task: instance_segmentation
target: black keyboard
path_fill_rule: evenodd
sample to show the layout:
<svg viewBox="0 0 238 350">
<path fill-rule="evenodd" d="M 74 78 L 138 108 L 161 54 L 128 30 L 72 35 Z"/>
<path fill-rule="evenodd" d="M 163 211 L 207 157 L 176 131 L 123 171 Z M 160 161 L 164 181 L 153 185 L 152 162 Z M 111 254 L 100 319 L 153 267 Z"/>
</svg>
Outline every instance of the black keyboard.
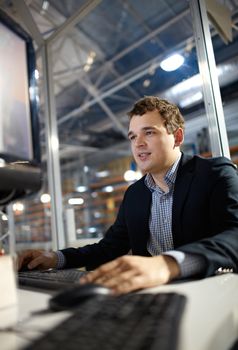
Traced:
<svg viewBox="0 0 238 350">
<path fill-rule="evenodd" d="M 26 271 L 18 272 L 18 281 L 20 286 L 25 286 L 56 290 L 64 288 L 70 285 L 78 283 L 80 278 L 87 273 L 87 272 L 76 269 L 66 269 L 60 270 L 50 269 L 42 271 L 38 270 Z"/>
<path fill-rule="evenodd" d="M 35 341 L 24 350 L 59 350 L 57 349 L 78 350 L 176 350 L 178 345 L 178 340 L 180 321 L 182 317 L 186 299 L 185 296 L 175 293 L 162 293 L 158 294 L 130 294 L 118 297 L 101 295 L 88 300 L 79 306 L 75 310 L 74 314 L 48 332 L 41 338 Z"/>
</svg>

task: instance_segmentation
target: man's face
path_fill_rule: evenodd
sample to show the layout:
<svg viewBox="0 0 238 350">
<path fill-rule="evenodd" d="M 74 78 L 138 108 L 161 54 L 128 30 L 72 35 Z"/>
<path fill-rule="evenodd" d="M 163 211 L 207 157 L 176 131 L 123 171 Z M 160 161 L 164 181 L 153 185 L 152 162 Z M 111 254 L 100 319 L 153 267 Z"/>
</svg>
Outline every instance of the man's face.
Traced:
<svg viewBox="0 0 238 350">
<path fill-rule="evenodd" d="M 156 111 L 148 112 L 141 116 L 137 115 L 133 116 L 130 121 L 128 136 L 131 143 L 132 152 L 135 160 L 138 166 L 143 173 L 150 173 L 153 175 L 164 173 L 174 162 L 177 158 L 180 151 L 179 147 L 183 140 L 183 132 L 180 128 L 173 134 L 169 134 L 164 124 L 164 121 L 157 110 Z"/>
</svg>

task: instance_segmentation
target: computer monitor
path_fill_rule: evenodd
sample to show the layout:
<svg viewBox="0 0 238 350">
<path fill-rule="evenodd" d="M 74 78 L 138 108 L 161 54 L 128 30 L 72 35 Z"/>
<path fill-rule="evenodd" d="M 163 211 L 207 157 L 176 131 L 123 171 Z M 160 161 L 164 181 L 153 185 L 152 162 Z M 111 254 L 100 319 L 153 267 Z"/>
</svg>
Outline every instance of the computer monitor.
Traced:
<svg viewBox="0 0 238 350">
<path fill-rule="evenodd" d="M 40 189 L 41 185 L 41 166 L 40 151 L 39 128 L 36 87 L 35 68 L 35 53 L 31 37 L 14 21 L 2 11 L 0 9 L 0 204 L 6 204 L 20 196 L 29 194 Z"/>
</svg>

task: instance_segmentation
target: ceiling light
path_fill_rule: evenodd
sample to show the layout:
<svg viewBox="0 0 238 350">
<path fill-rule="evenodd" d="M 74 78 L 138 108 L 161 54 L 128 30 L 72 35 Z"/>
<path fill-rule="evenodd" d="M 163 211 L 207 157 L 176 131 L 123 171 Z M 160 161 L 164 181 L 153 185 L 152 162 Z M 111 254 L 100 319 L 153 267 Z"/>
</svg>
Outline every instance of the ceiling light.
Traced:
<svg viewBox="0 0 238 350">
<path fill-rule="evenodd" d="M 134 181 L 136 178 L 136 172 L 133 170 L 128 170 L 124 173 L 124 177 L 125 181 L 130 182 L 130 181 Z"/>
<path fill-rule="evenodd" d="M 39 77 L 39 71 L 36 69 L 35 68 L 34 75 L 35 75 L 35 79 L 37 79 L 38 81 Z"/>
<path fill-rule="evenodd" d="M 42 203 L 49 203 L 51 199 L 51 196 L 47 193 L 45 193 L 41 195 L 40 199 Z"/>
<path fill-rule="evenodd" d="M 102 188 L 102 192 L 103 191 L 108 193 L 113 192 L 114 189 L 113 186 L 106 186 Z"/>
<path fill-rule="evenodd" d="M 86 62 L 88 65 L 92 65 L 94 61 L 94 58 L 90 56 L 89 55 Z"/>
<path fill-rule="evenodd" d="M 68 201 L 69 204 L 72 205 L 80 205 L 84 203 L 84 199 L 82 198 L 70 198 Z"/>
<path fill-rule="evenodd" d="M 43 16 L 48 9 L 49 7 L 49 1 L 45 0 L 44 0 L 42 4 L 41 11 L 40 12 Z"/>
<path fill-rule="evenodd" d="M 83 68 L 84 71 L 86 72 L 90 70 L 91 66 L 91 65 L 86 64 Z"/>
<path fill-rule="evenodd" d="M 173 71 L 179 68 L 184 62 L 184 57 L 182 55 L 178 54 L 173 54 L 165 59 L 160 63 L 160 67 L 165 71 Z"/>
<path fill-rule="evenodd" d="M 124 173 L 124 177 L 125 181 L 129 182 L 133 181 L 138 180 L 142 177 L 142 173 L 140 171 L 128 170 Z"/>
<path fill-rule="evenodd" d="M 150 81 L 151 80 L 148 79 L 144 80 L 143 85 L 145 87 L 149 87 L 150 83 Z"/>
<path fill-rule="evenodd" d="M 86 174 L 89 170 L 89 167 L 85 165 L 83 168 L 83 169 Z"/>
<path fill-rule="evenodd" d="M 139 180 L 142 176 L 142 175 L 141 171 L 136 171 L 136 175 L 135 173 L 136 177 L 136 180 Z"/>
<path fill-rule="evenodd" d="M 59 147 L 59 144 L 58 137 L 57 137 L 53 135 L 52 134 L 50 141 L 51 139 L 51 146 L 53 151 L 57 151 Z"/>
<path fill-rule="evenodd" d="M 103 170 L 105 171 L 99 171 L 95 173 L 96 177 L 97 177 L 101 178 L 106 177 L 110 174 L 108 170 Z"/>
<path fill-rule="evenodd" d="M 2 215 L 2 220 L 4 221 L 8 221 L 8 219 L 7 215 L 3 214 Z"/>
<path fill-rule="evenodd" d="M 101 218 L 102 216 L 103 215 L 99 212 L 94 212 L 94 217 L 97 218 Z"/>
<path fill-rule="evenodd" d="M 13 211 L 15 211 L 20 212 L 24 210 L 24 206 L 21 202 L 17 202 L 13 204 Z"/>
<path fill-rule="evenodd" d="M 86 187 L 88 186 L 79 185 L 81 186 L 77 186 L 76 191 L 78 192 L 82 192 L 80 193 L 86 192 L 88 188 Z"/>
<path fill-rule="evenodd" d="M 49 2 L 45 0 L 44 0 L 42 6 L 42 10 L 46 11 L 47 10 L 49 6 Z"/>
</svg>

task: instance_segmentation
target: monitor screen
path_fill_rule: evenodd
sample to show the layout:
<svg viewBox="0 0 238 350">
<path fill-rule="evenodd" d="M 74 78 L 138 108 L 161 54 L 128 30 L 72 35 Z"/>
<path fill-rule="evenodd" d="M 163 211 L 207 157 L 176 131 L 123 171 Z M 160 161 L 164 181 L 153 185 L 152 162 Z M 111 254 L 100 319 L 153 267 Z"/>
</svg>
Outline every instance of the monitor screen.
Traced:
<svg viewBox="0 0 238 350">
<path fill-rule="evenodd" d="M 28 161 L 36 164 L 40 161 L 39 138 L 39 132 L 36 103 L 35 72 L 35 58 L 33 46 L 31 39 L 19 26 L 8 17 L 4 13 L 0 12 L 0 158 L 9 161 Z"/>
<path fill-rule="evenodd" d="M 4 205 L 16 199 L 38 191 L 41 186 L 40 151 L 39 132 L 39 125 L 38 121 L 35 70 L 35 54 L 33 44 L 30 36 L 16 23 L 11 18 L 0 10 L 0 205 Z"/>
</svg>

